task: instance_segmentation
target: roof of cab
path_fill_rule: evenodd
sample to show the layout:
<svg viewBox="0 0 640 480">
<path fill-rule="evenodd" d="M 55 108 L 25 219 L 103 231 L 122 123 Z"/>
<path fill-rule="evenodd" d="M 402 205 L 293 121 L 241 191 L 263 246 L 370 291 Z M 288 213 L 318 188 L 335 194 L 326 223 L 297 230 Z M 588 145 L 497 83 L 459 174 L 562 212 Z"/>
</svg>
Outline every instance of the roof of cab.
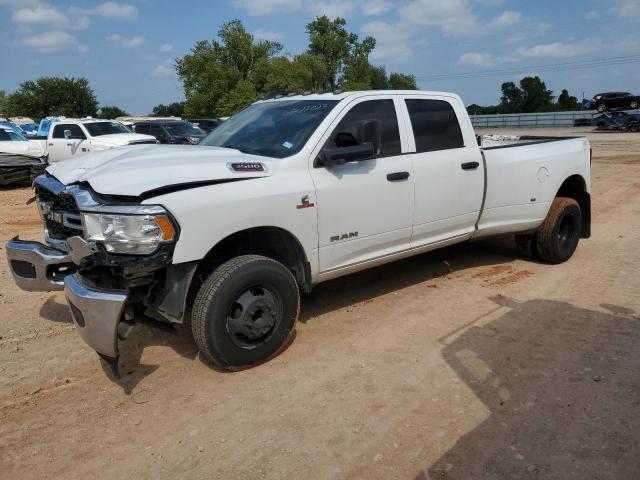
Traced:
<svg viewBox="0 0 640 480">
<path fill-rule="evenodd" d="M 368 96 L 395 94 L 393 95 L 416 95 L 414 94 L 441 96 L 458 96 L 448 92 L 413 90 L 366 90 L 364 91 L 351 91 L 335 93 L 334 92 L 318 93 L 303 94 L 287 95 L 261 100 L 255 103 L 271 102 L 289 100 L 342 100 L 346 98 Z"/>
</svg>

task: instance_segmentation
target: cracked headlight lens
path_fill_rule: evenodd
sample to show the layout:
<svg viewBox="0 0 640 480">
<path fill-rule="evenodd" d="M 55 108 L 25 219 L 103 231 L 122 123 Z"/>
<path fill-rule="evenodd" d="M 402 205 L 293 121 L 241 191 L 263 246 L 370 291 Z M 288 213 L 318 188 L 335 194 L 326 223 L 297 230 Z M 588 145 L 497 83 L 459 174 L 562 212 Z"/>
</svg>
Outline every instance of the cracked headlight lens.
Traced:
<svg viewBox="0 0 640 480">
<path fill-rule="evenodd" d="M 175 228 L 167 215 L 132 215 L 97 213 L 83 213 L 83 218 L 88 240 L 100 242 L 108 252 L 122 254 L 152 254 L 160 244 L 172 241 L 175 237 Z"/>
</svg>

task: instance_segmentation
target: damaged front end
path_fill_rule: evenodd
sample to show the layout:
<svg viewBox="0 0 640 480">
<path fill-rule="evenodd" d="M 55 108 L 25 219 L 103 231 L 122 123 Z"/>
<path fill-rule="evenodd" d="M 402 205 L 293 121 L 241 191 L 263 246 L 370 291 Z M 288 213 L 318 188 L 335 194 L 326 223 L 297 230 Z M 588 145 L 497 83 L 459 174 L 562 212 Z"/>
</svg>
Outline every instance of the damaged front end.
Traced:
<svg viewBox="0 0 640 480">
<path fill-rule="evenodd" d="M 16 238 L 9 241 L 6 246 L 7 258 L 14 280 L 19 287 L 28 291 L 47 291 L 64 290 L 73 320 L 84 341 L 95 350 L 111 367 L 116 375 L 119 355 L 118 342 L 126 338 L 136 318 L 149 317 L 168 323 L 182 323 L 185 314 L 187 293 L 196 266 L 195 262 L 172 265 L 172 255 L 178 232 L 176 221 L 161 206 L 127 204 L 101 199 L 88 188 L 75 185 L 66 187 L 51 176 L 43 175 L 34 182 L 39 211 L 45 226 L 46 245 Z M 143 247 L 137 248 L 136 241 Z M 169 226 L 164 219 L 172 222 Z"/>
</svg>

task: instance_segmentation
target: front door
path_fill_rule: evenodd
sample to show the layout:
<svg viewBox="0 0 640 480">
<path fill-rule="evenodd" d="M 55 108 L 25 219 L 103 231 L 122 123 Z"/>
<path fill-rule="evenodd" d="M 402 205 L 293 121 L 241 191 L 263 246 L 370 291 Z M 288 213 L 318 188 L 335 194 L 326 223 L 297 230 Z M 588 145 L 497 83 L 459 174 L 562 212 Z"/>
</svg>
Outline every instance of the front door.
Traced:
<svg viewBox="0 0 640 480">
<path fill-rule="evenodd" d="M 411 158 L 402 155 L 402 147 L 406 140 L 404 129 L 400 128 L 397 101 L 390 96 L 374 96 L 360 98 L 351 103 L 338 116 L 325 136 L 323 148 L 335 149 L 370 142 L 375 144 L 376 158 L 330 166 L 311 166 L 311 172 L 316 190 L 318 214 L 319 251 L 320 272 L 326 273 L 379 258 L 409 248 L 413 213 L 413 180 Z"/>
<path fill-rule="evenodd" d="M 53 126 L 52 136 L 48 143 L 49 162 L 56 162 L 88 152 L 87 145 L 86 136 L 81 127 L 76 124 L 70 124 L 58 123 Z M 65 137 L 65 131 L 70 131 L 70 137 Z"/>
</svg>

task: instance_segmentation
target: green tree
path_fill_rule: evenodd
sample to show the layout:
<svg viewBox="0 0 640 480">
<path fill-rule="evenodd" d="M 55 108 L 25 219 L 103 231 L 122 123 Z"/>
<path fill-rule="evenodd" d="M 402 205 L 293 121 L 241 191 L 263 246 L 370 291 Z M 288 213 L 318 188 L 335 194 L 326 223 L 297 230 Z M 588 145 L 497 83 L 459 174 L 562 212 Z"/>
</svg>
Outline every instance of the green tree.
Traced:
<svg viewBox="0 0 640 480">
<path fill-rule="evenodd" d="M 389 89 L 389 79 L 387 75 L 385 67 L 381 66 L 375 66 L 371 65 L 370 68 L 369 76 L 371 84 L 370 87 L 375 90 L 384 90 Z"/>
<path fill-rule="evenodd" d="M 370 84 L 365 78 L 369 78 L 369 71 L 368 56 L 375 46 L 375 39 L 367 36 L 361 43 L 355 33 L 348 32 L 346 28 L 346 20 L 342 18 L 331 20 L 325 15 L 316 18 L 305 27 L 309 37 L 309 44 L 307 53 L 318 56 L 325 65 L 325 76 L 322 82 L 324 90 L 332 90 L 340 86 L 344 88 L 352 89 L 358 84 Z"/>
<path fill-rule="evenodd" d="M 580 110 L 581 104 L 575 96 L 571 96 L 567 90 L 563 89 L 561 93 L 558 97 L 557 104 L 558 110 L 563 111 L 571 111 Z"/>
<path fill-rule="evenodd" d="M 391 73 L 389 77 L 389 89 L 394 90 L 416 90 L 417 88 L 416 79 L 414 75 L 409 75 L 398 73 Z"/>
<path fill-rule="evenodd" d="M 523 93 L 523 106 L 522 110 L 525 112 L 540 112 L 549 111 L 554 109 L 554 99 L 553 92 L 547 89 L 545 83 L 537 76 L 533 77 L 524 77 L 520 82 L 520 87 Z"/>
<path fill-rule="evenodd" d="M 523 107 L 523 93 L 521 89 L 512 82 L 504 82 L 501 87 L 502 96 L 501 94 L 500 113 L 512 113 L 521 112 Z"/>
<path fill-rule="evenodd" d="M 121 116 L 126 116 L 130 115 L 127 112 L 116 106 L 102 106 L 99 112 L 98 117 L 102 119 L 114 119 Z"/>
<path fill-rule="evenodd" d="M 253 84 L 250 81 L 242 79 L 234 87 L 234 88 L 224 94 L 218 102 L 217 111 L 220 117 L 230 116 L 244 108 L 257 100 L 258 100 L 258 94 Z"/>
<path fill-rule="evenodd" d="M 183 83 L 186 100 L 184 113 L 190 116 L 223 116 L 228 114 L 231 105 L 239 105 L 235 102 L 241 98 L 252 98 L 246 83 L 238 85 L 240 81 L 250 82 L 257 93 L 263 91 L 269 74 L 269 60 L 281 50 L 282 46 L 278 42 L 262 41 L 256 42 L 251 34 L 247 32 L 239 20 L 224 23 L 218 32 L 219 40 L 199 41 L 189 53 L 176 61 L 176 70 Z"/>
<path fill-rule="evenodd" d="M 271 59 L 268 65 L 268 71 L 266 83 L 264 86 L 264 91 L 271 94 L 285 94 L 291 92 L 322 91 L 322 79 L 325 75 L 325 69 L 324 65 L 319 57 L 308 54 L 302 54 L 291 57 L 282 56 Z"/>
<path fill-rule="evenodd" d="M 77 78 L 43 77 L 33 81 L 28 81 L 21 83 L 19 88 L 9 99 L 6 113 L 15 116 L 26 116 L 38 119 L 50 116 L 62 116 L 73 117 L 96 116 L 98 104 L 96 97 L 86 78 Z"/>
<path fill-rule="evenodd" d="M 185 112 L 185 102 L 175 102 L 167 105 L 161 104 L 153 107 L 152 115 L 157 116 L 171 116 L 182 117 Z"/>
<path fill-rule="evenodd" d="M 5 92 L 4 90 L 0 90 L 0 114 L 5 114 L 6 106 L 8 102 L 8 97 Z"/>
</svg>

